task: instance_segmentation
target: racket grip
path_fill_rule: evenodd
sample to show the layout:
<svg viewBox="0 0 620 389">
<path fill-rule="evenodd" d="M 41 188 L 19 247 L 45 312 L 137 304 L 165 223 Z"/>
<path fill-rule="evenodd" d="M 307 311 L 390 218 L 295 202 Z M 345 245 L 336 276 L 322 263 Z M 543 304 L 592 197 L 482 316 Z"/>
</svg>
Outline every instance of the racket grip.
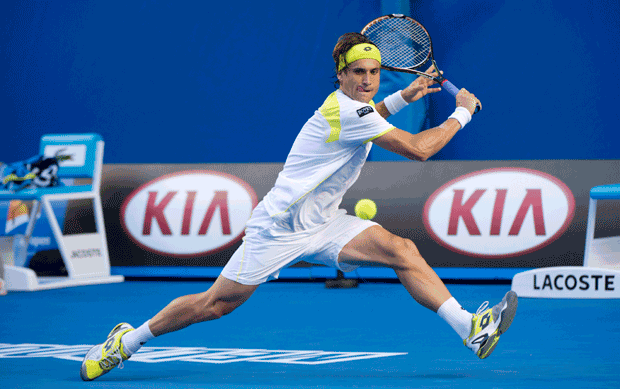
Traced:
<svg viewBox="0 0 620 389">
<path fill-rule="evenodd" d="M 456 86 L 449 81 L 445 79 L 441 82 L 441 86 L 447 91 L 455 97 L 458 94 L 459 90 Z M 475 113 L 479 112 L 481 107 L 477 103 L 474 113 Z"/>
<path fill-rule="evenodd" d="M 455 98 L 459 91 L 459 90 L 456 86 L 449 81 L 444 79 L 441 84 L 442 87 L 451 94 L 452 94 Z"/>
</svg>

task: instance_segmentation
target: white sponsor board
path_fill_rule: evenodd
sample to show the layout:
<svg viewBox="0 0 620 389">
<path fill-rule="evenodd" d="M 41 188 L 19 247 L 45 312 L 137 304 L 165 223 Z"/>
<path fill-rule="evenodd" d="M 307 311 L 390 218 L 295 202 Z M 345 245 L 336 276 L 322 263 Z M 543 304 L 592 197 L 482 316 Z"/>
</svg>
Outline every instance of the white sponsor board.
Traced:
<svg viewBox="0 0 620 389">
<path fill-rule="evenodd" d="M 474 172 L 450 181 L 435 191 L 426 202 L 424 210 L 424 222 L 427 230 L 433 239 L 443 246 L 453 251 L 470 256 L 488 258 L 501 258 L 518 256 L 535 251 L 549 244 L 561 236 L 571 223 L 574 213 L 574 198 L 571 191 L 563 182 L 551 175 L 531 169 L 519 168 L 494 168 Z"/>
<path fill-rule="evenodd" d="M 205 255 L 223 250 L 238 241 L 243 236 L 245 225 L 257 203 L 256 195 L 252 187 L 237 177 L 225 173 L 202 170 L 192 170 L 165 175 L 149 182 L 134 190 L 125 200 L 121 208 L 121 222 L 129 237 L 142 248 L 158 254 L 177 257 L 191 257 Z"/>
<path fill-rule="evenodd" d="M 544 298 L 565 298 L 576 299 L 580 298 L 591 299 L 620 298 L 620 271 L 609 269 L 589 267 L 550 267 L 530 270 L 516 274 L 513 279 L 511 289 L 516 292 L 519 297 Z"/>
<path fill-rule="evenodd" d="M 131 357 L 130 361 L 134 362 L 155 363 L 175 361 L 222 364 L 240 362 L 255 362 L 270 363 L 315 365 L 344 362 L 348 361 L 406 355 L 408 353 L 398 352 L 337 352 L 310 350 L 277 350 L 191 347 L 144 347 Z M 0 343 L 0 358 L 35 358 L 48 357 L 81 362 L 92 345 L 21 344 L 12 344 Z"/>
<path fill-rule="evenodd" d="M 104 255 L 104 250 L 101 238 L 98 233 L 90 233 L 92 234 L 67 235 L 63 236 L 62 243 L 65 247 L 68 257 L 64 259 L 66 265 L 71 266 L 73 274 L 75 278 L 103 276 L 109 275 L 109 265 Z"/>
</svg>

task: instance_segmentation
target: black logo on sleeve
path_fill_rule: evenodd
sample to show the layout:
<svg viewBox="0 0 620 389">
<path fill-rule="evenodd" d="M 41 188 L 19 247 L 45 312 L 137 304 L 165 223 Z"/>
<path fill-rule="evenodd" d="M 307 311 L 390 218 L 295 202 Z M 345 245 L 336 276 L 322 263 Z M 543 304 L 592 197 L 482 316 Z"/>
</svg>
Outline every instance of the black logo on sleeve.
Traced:
<svg viewBox="0 0 620 389">
<path fill-rule="evenodd" d="M 360 118 L 364 116 L 373 112 L 374 112 L 373 108 L 370 106 L 366 106 L 362 108 L 361 108 L 356 111 L 358 115 Z"/>
</svg>

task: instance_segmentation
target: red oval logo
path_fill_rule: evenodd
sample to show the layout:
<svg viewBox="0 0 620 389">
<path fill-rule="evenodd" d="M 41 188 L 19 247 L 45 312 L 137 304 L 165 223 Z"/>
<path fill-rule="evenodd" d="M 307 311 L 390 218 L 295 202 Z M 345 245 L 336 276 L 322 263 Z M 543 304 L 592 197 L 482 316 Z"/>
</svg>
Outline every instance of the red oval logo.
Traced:
<svg viewBox="0 0 620 389">
<path fill-rule="evenodd" d="M 243 236 L 245 225 L 257 203 L 257 197 L 252 187 L 237 177 L 225 173 L 203 170 L 193 170 L 169 174 L 150 181 L 133 191 L 124 201 L 121 208 L 121 224 L 132 240 L 141 247 L 156 254 L 178 257 L 194 257 L 208 255 L 222 250 L 234 244 Z"/>
<path fill-rule="evenodd" d="M 526 168 L 495 168 L 475 172 L 462 176 L 447 183 L 435 191 L 426 202 L 424 209 L 424 222 L 429 235 L 441 245 L 453 251 L 471 256 L 488 258 L 513 257 L 535 251 L 551 243 L 563 234 L 570 224 L 574 215 L 575 204 L 572 192 L 562 181 L 546 173 Z"/>
</svg>

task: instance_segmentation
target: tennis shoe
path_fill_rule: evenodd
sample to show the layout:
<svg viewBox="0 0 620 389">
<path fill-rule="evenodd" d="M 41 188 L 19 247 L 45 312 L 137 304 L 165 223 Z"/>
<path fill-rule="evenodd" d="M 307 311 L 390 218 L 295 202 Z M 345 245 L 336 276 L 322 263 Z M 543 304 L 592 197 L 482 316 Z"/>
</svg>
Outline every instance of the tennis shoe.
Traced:
<svg viewBox="0 0 620 389">
<path fill-rule="evenodd" d="M 81 378 L 85 381 L 90 381 L 107 373 L 117 366 L 122 369 L 123 367 L 123 361 L 129 359 L 130 355 L 125 354 L 124 347 L 121 341 L 121 337 L 134 329 L 129 323 L 120 323 L 111 331 L 107 338 L 106 342 L 92 347 L 86 354 L 82 363 L 80 373 Z"/>
<path fill-rule="evenodd" d="M 510 290 L 504 297 L 501 302 L 491 308 L 488 308 L 488 302 L 484 302 L 478 309 L 472 320 L 472 329 L 470 335 L 462 342 L 470 349 L 481 359 L 487 358 L 493 351 L 496 346 L 500 336 L 509 328 L 515 316 L 518 303 L 517 294 Z"/>
</svg>

